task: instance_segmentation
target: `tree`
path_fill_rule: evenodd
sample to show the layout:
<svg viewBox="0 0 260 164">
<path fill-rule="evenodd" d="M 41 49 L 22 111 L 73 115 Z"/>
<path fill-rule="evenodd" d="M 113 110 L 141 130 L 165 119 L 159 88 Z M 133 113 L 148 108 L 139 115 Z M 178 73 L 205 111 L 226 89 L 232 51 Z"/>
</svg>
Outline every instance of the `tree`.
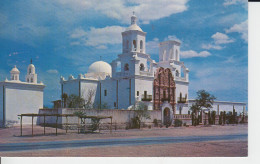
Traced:
<svg viewBox="0 0 260 164">
<path fill-rule="evenodd" d="M 95 94 L 96 90 L 94 89 L 88 89 L 86 96 L 86 98 L 84 106 L 85 109 L 93 109 L 93 105 L 94 107 L 93 102 L 93 98 Z M 83 96 L 84 94 L 84 90 L 82 94 Z"/>
<path fill-rule="evenodd" d="M 132 118 L 132 119 L 133 124 L 137 124 L 136 125 L 140 130 L 141 126 L 141 122 L 142 123 L 144 119 L 150 119 L 150 114 L 148 110 L 148 106 L 142 102 L 136 102 L 134 106 L 132 106 L 131 110 L 134 110 L 134 118 Z"/>
<path fill-rule="evenodd" d="M 197 99 L 196 97 L 195 102 L 190 108 L 190 110 L 195 114 L 194 116 L 195 124 L 193 125 L 198 125 L 199 121 L 198 112 L 202 113 L 202 109 L 204 108 L 208 109 L 212 108 L 212 106 L 216 97 L 212 95 L 204 90 L 199 90 L 197 93 Z"/>
<path fill-rule="evenodd" d="M 68 97 L 67 103 L 69 108 L 83 108 L 85 104 L 85 100 L 79 96 L 72 94 Z"/>
</svg>

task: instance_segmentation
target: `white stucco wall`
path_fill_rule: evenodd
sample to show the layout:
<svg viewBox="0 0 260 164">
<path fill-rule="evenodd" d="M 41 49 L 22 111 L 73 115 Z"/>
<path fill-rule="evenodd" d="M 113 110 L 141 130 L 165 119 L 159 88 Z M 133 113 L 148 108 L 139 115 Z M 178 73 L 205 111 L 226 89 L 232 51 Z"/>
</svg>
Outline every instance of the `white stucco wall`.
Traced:
<svg viewBox="0 0 260 164">
<path fill-rule="evenodd" d="M 0 128 L 3 120 L 3 85 L 0 85 Z"/>
<path fill-rule="evenodd" d="M 39 108 L 43 108 L 43 90 L 42 86 L 41 88 L 31 85 L 28 85 L 28 87 L 25 85 L 21 86 L 17 85 L 15 86 L 6 86 L 6 93 L 5 97 L 6 109 L 6 121 L 14 121 L 18 123 L 19 123 L 20 120 L 19 120 L 17 115 L 21 114 L 30 113 L 38 113 Z M 23 123 L 26 124 L 31 123 L 31 117 L 23 117 Z M 36 123 L 36 119 L 35 118 L 34 123 Z"/>
</svg>

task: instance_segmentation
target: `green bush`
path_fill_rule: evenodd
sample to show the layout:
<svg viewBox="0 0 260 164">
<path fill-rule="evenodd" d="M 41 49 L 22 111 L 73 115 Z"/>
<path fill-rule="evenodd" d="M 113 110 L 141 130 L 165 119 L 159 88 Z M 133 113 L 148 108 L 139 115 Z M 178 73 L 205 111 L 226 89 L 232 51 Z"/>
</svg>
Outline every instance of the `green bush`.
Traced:
<svg viewBox="0 0 260 164">
<path fill-rule="evenodd" d="M 159 120 L 155 119 L 153 121 L 155 127 L 158 127 L 158 121 Z"/>
<path fill-rule="evenodd" d="M 174 122 L 174 127 L 181 127 L 182 125 L 182 120 L 176 119 Z"/>
<path fill-rule="evenodd" d="M 90 130 L 93 132 L 99 129 L 100 121 L 100 119 L 98 118 L 93 118 L 92 117 L 91 122 Z"/>
</svg>

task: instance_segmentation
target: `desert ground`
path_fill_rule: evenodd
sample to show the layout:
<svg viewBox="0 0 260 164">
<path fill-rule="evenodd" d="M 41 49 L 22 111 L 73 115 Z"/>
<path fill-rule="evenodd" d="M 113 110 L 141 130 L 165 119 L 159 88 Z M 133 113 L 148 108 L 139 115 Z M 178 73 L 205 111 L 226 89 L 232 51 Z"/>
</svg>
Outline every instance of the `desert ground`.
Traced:
<svg viewBox="0 0 260 164">
<path fill-rule="evenodd" d="M 213 125 L 215 126 L 177 127 L 144 129 L 120 130 L 113 130 L 111 134 L 108 130 L 101 131 L 100 133 L 93 133 L 79 134 L 75 131 L 70 130 L 67 134 L 64 130 L 58 128 L 58 136 L 55 135 L 55 129 L 50 127 L 46 128 L 46 135 L 43 135 L 43 127 L 37 126 L 34 127 L 34 137 L 31 136 L 31 125 L 23 126 L 23 136 L 20 136 L 20 126 L 15 126 L 11 128 L 0 129 L 0 156 L 4 157 L 23 156 L 31 156 L 62 157 L 60 156 L 72 157 L 79 156 L 84 157 L 88 156 L 93 157 L 142 157 L 146 156 L 159 157 L 226 157 L 244 157 L 248 155 L 248 141 L 247 136 L 248 132 L 248 128 L 247 124 L 240 124 L 238 125 L 227 125 L 223 126 Z M 151 137 L 182 138 L 194 137 L 201 138 L 213 137 L 216 138 L 223 136 L 230 136 L 229 139 L 203 140 L 199 141 L 195 140 L 172 143 L 174 142 L 163 143 L 159 142 L 155 143 L 149 143 L 118 145 L 102 145 L 102 143 L 97 146 L 85 146 L 84 144 L 88 141 L 92 142 L 93 141 L 97 142 L 100 140 L 109 142 L 112 140 L 130 140 L 151 139 Z M 77 147 L 49 148 L 41 149 L 35 148 L 16 150 L 15 147 L 19 147 L 19 144 L 27 146 L 40 143 L 45 144 L 43 143 L 64 144 L 60 142 L 80 142 L 84 142 L 83 144 Z M 237 138 L 231 138 L 237 135 L 242 135 L 247 137 Z M 7 144 L 10 148 L 14 148 L 8 151 L 5 149 Z"/>
</svg>

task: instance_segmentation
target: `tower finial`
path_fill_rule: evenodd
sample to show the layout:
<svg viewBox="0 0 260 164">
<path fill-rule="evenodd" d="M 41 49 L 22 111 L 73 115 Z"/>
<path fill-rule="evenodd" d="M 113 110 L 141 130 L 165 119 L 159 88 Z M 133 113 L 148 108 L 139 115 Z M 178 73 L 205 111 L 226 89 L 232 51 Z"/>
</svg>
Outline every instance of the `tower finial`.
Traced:
<svg viewBox="0 0 260 164">
<path fill-rule="evenodd" d="M 32 59 L 31 57 L 30 63 L 32 64 Z"/>
</svg>

